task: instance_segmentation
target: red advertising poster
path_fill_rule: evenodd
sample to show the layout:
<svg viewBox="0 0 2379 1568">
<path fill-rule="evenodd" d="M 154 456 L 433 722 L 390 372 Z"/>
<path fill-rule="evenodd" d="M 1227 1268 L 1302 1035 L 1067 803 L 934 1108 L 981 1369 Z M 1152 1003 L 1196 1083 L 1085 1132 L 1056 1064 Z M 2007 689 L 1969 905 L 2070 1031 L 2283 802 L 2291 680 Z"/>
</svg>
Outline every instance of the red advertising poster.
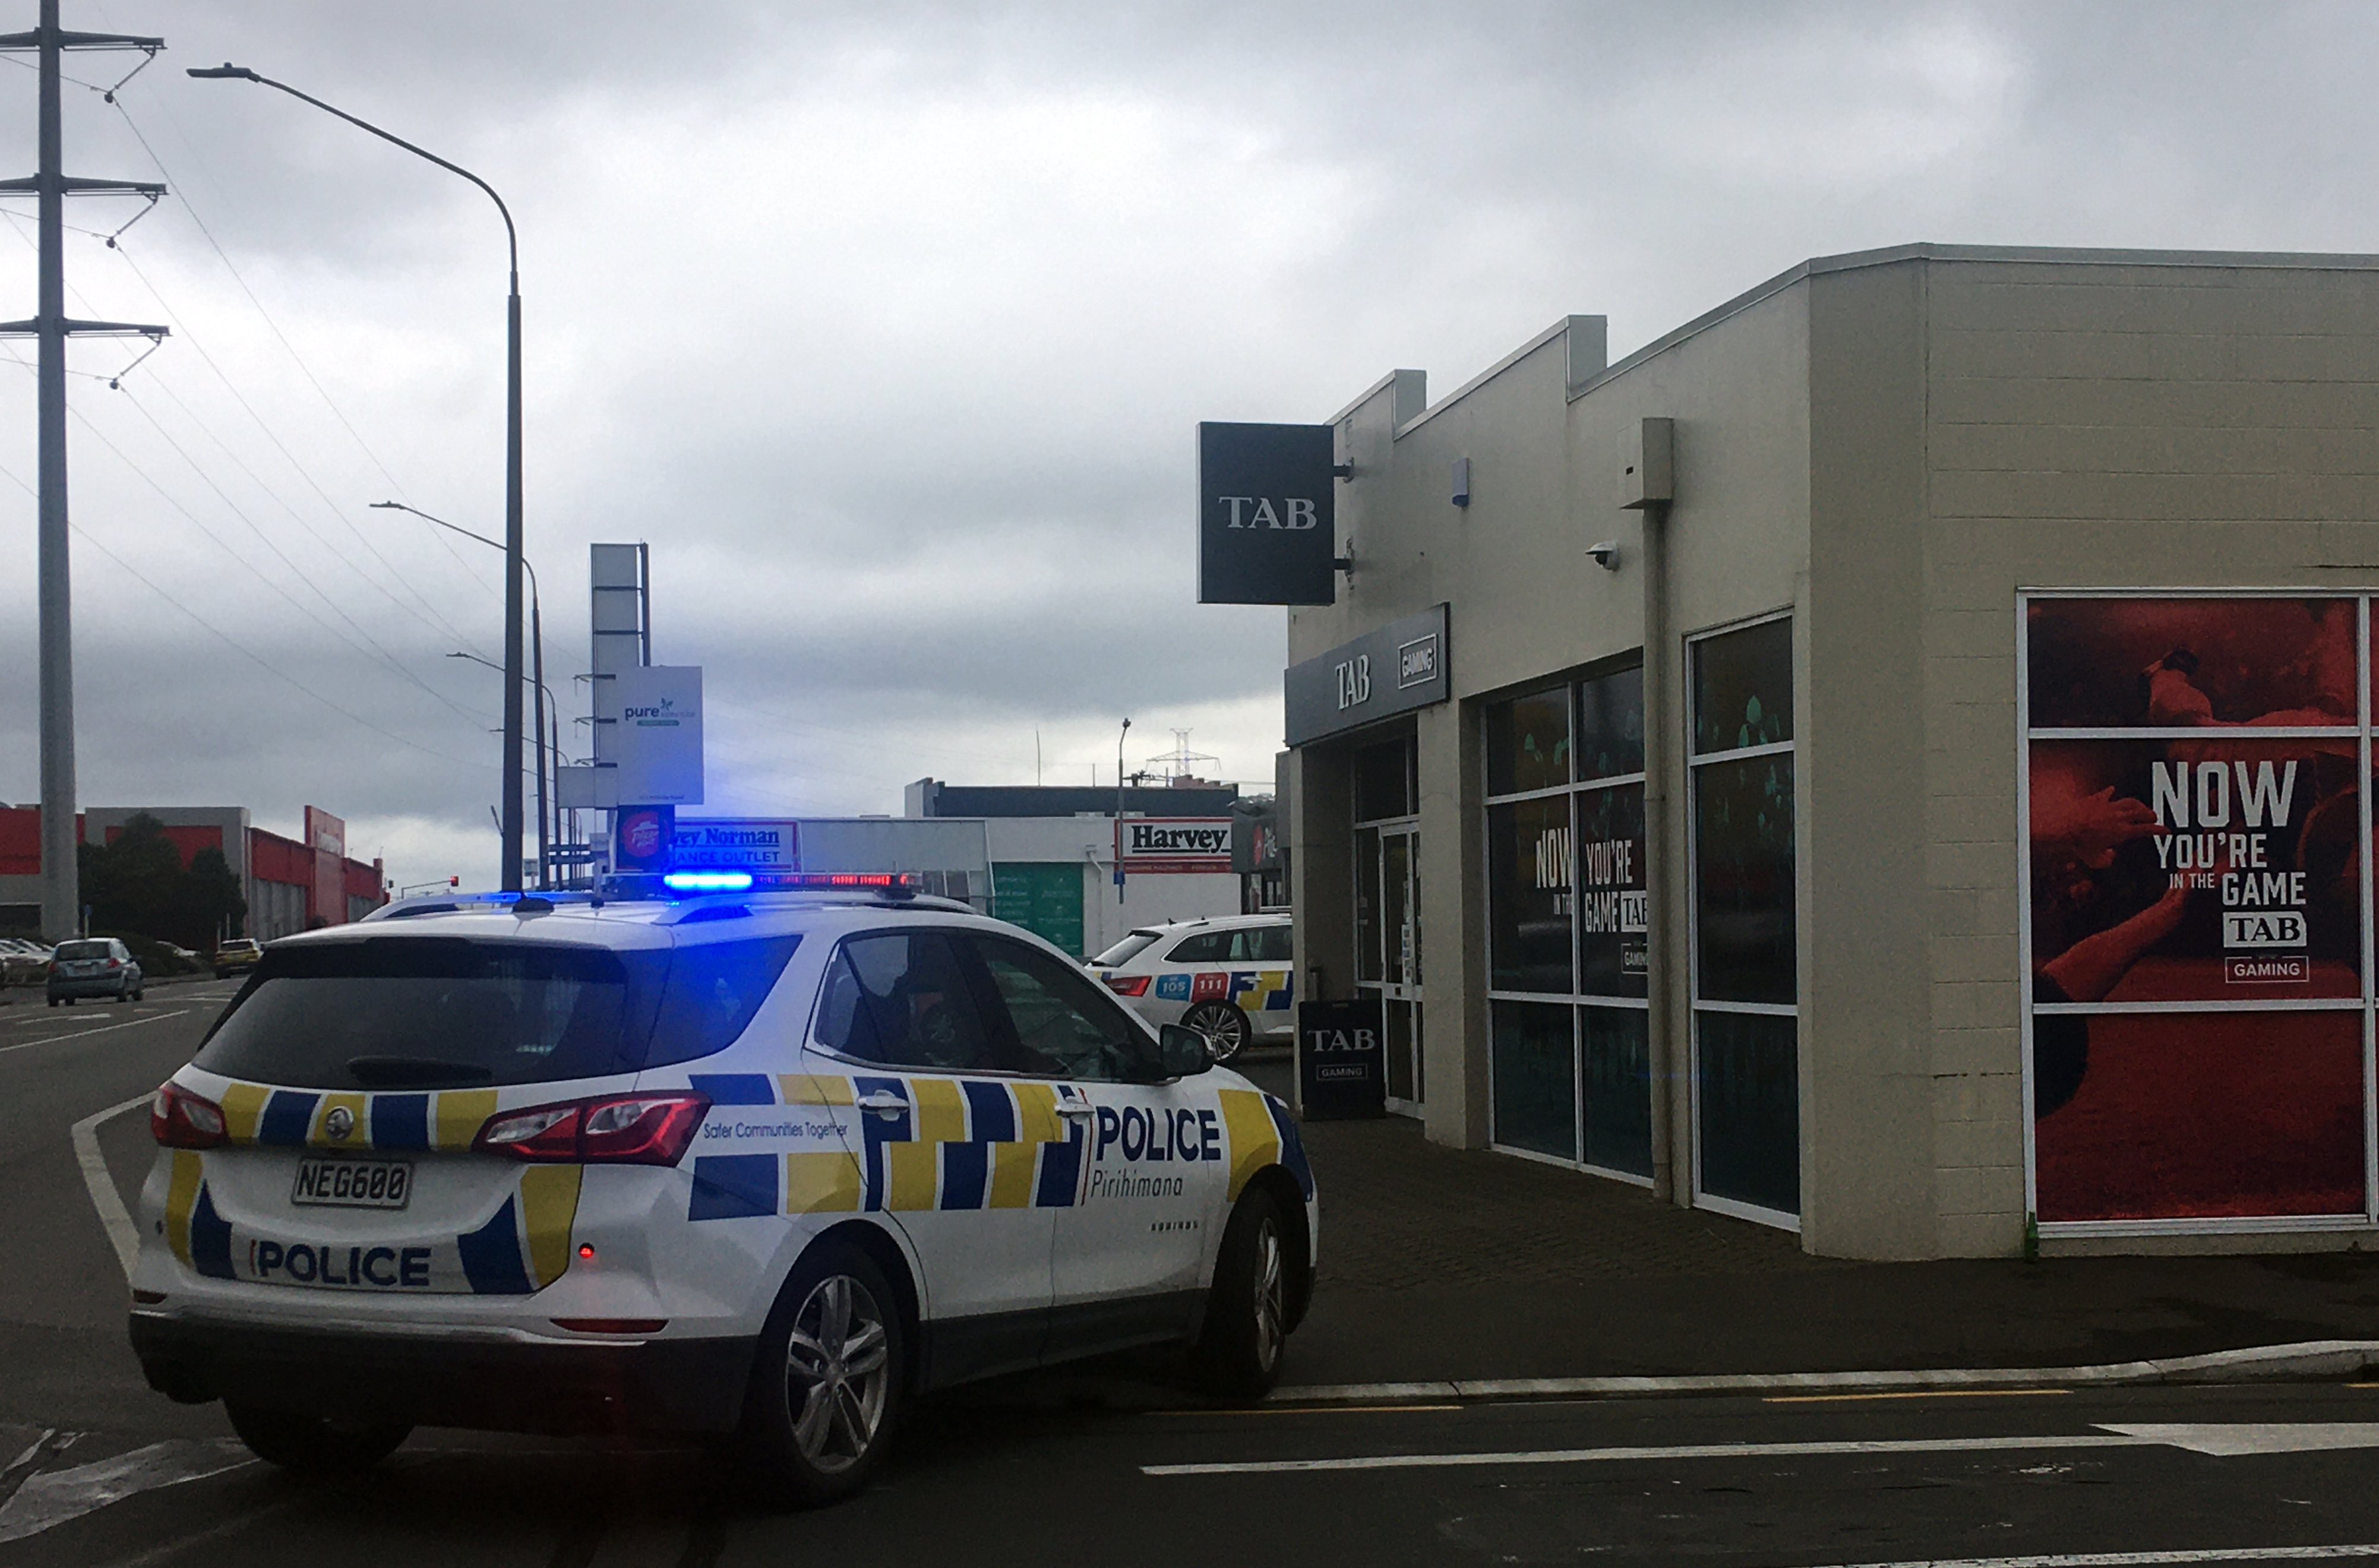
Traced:
<svg viewBox="0 0 2379 1568">
<path fill-rule="evenodd" d="M 2272 741 L 2227 736 L 2201 741 L 2034 741 L 2030 766 L 2034 1000 L 2047 1003 L 2247 1001 L 2274 996 L 2359 999 L 2361 995 L 2361 808 L 2351 736 L 2341 739 L 2342 756 L 2322 740 Z"/>
<path fill-rule="evenodd" d="M 2355 1213 L 2364 1209 L 2363 885 L 2367 872 L 2358 665 L 2360 604 L 2352 598 L 2046 599 L 2029 605 L 2027 785 L 2035 1167 L 2038 1215 L 2043 1223 Z"/>
<path fill-rule="evenodd" d="M 2133 598 L 2036 599 L 2028 607 L 2028 706 L 2032 729 L 2190 728 L 2211 725 L 2355 726 L 2358 722 L 2356 601 L 2349 598 Z"/>
</svg>

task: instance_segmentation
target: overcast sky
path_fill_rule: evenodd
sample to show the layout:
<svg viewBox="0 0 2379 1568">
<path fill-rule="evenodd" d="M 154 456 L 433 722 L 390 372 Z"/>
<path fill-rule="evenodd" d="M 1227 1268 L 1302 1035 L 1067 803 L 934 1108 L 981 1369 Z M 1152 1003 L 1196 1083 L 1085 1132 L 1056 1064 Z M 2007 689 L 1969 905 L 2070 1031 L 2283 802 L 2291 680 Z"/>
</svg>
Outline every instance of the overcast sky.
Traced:
<svg viewBox="0 0 2379 1568">
<path fill-rule="evenodd" d="M 523 233 L 529 554 L 544 574 L 549 684 L 582 713 L 588 541 L 650 541 L 657 661 L 707 667 L 708 814 L 898 813 L 904 780 L 1033 781 L 1113 780 L 1117 721 L 1130 714 L 1134 766 L 1186 728 L 1220 776 L 1267 787 L 1279 738 L 1283 613 L 1193 604 L 1193 432 L 1200 418 L 1320 420 L 1393 367 L 1423 368 L 1441 395 L 1566 312 L 1607 313 L 1616 356 L 1806 257 L 1910 242 L 2379 250 L 2379 100 L 2367 90 L 2379 12 L 2359 6 L 1226 5 L 407 4 L 65 2 L 66 26 L 166 34 L 170 49 L 117 95 L 66 90 L 67 173 L 170 181 L 174 194 L 107 247 L 138 200 L 78 198 L 67 213 L 70 309 L 175 327 L 172 341 L 111 390 L 139 344 L 78 344 L 71 386 L 80 796 L 91 804 L 240 804 L 284 833 L 309 802 L 348 819 L 351 853 L 384 853 L 399 880 L 494 879 L 498 676 L 449 653 L 501 657 L 500 556 L 366 503 L 392 497 L 491 534 L 502 521 L 502 232 L 485 198 L 449 175 L 263 87 L 186 78 L 183 67 L 234 59 L 327 99 L 477 171 L 507 196 Z M 32 374 L 0 365 L 1 800 L 36 796 Z M 34 163 L 33 73 L 0 65 L 0 139 L 14 174 Z M 0 242 L 0 316 L 32 313 L 31 201 Z M 140 57 L 93 54 L 69 74 L 103 88 Z"/>
</svg>

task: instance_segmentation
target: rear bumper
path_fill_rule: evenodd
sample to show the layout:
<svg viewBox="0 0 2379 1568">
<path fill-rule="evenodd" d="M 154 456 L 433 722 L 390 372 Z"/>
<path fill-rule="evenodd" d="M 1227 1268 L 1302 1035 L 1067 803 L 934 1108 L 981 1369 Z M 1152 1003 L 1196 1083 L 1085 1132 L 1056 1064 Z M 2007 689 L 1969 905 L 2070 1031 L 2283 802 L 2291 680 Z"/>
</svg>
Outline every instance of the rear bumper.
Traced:
<svg viewBox="0 0 2379 1568">
<path fill-rule="evenodd" d="M 47 981 L 48 993 L 53 995 L 79 997 L 91 996 L 112 996 L 127 988 L 130 978 L 120 971 L 109 974 L 72 977 L 50 976 Z"/>
<path fill-rule="evenodd" d="M 497 1339 L 374 1334 L 252 1326 L 136 1311 L 130 1319 L 130 1339 L 151 1387 L 182 1403 L 228 1397 L 299 1412 L 494 1430 L 565 1434 L 593 1431 L 723 1432 L 737 1427 L 755 1344 L 748 1338 L 712 1338 L 578 1345 Z"/>
</svg>

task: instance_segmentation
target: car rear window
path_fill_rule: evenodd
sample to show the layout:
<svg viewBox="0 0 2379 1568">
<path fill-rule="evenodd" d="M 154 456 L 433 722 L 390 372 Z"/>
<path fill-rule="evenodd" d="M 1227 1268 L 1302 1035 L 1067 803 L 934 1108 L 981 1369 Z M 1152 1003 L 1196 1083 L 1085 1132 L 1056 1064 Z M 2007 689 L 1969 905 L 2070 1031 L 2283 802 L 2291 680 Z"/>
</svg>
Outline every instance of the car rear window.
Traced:
<svg viewBox="0 0 2379 1568">
<path fill-rule="evenodd" d="M 1090 960 L 1093 965 L 1105 967 L 1118 966 L 1129 961 L 1159 939 L 1159 933 L 1136 929 L 1120 941 Z"/>
<path fill-rule="evenodd" d="M 740 1036 L 797 947 L 796 936 L 643 950 L 426 937 L 388 937 L 270 950 L 200 1048 L 194 1065 L 227 1077 L 291 1087 L 377 1090 L 516 1084 L 616 1075 L 712 1054 Z"/>
<path fill-rule="evenodd" d="M 103 959 L 112 956 L 111 945 L 103 939 L 62 942 L 54 950 L 54 957 L 59 959 Z"/>
<path fill-rule="evenodd" d="M 1231 932 L 1212 932 L 1194 935 L 1177 943 L 1166 956 L 1166 961 L 1174 963 L 1217 963 L 1226 961 L 1230 956 Z"/>
</svg>

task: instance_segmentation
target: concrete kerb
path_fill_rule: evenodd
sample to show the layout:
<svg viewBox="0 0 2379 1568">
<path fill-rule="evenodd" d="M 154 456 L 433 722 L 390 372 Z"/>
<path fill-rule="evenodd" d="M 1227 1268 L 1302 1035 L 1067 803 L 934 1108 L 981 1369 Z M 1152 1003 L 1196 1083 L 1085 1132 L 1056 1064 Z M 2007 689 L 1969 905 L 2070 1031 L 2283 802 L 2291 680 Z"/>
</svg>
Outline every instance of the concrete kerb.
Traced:
<svg viewBox="0 0 2379 1568">
<path fill-rule="evenodd" d="M 2379 1341 L 2319 1341 L 2239 1349 L 2187 1357 L 2071 1367 L 1957 1369 L 1761 1374 L 1723 1374 L 1429 1381 L 1281 1387 L 1267 1396 L 1272 1403 L 1354 1405 L 1421 1400 L 1505 1400 L 1556 1397 L 1953 1390 L 2008 1387 L 2228 1382 L 2264 1380 L 2349 1377 L 2379 1366 Z"/>
</svg>

